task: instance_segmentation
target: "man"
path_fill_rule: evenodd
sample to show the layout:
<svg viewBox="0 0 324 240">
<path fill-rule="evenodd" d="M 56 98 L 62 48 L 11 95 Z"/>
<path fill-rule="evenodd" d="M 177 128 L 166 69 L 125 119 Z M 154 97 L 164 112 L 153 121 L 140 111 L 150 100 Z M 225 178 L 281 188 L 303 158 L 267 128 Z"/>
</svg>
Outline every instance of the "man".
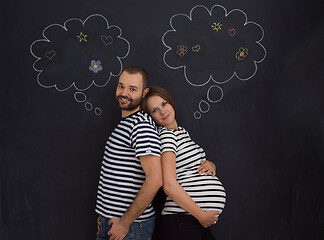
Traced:
<svg viewBox="0 0 324 240">
<path fill-rule="evenodd" d="M 141 110 L 140 105 L 141 101 L 148 91 L 147 84 L 147 74 L 144 69 L 136 66 L 132 66 L 125 69 L 120 76 L 116 92 L 116 99 L 122 111 L 122 118 L 118 125 L 111 134 L 106 144 L 101 170 L 97 198 L 96 211 L 99 215 L 98 220 L 98 227 L 97 240 L 110 239 L 110 240 L 135 239 L 150 239 L 154 229 L 155 221 L 155 214 L 151 202 L 159 188 L 162 186 L 162 174 L 160 158 L 160 142 L 156 127 L 154 122 L 148 114 Z"/>
</svg>

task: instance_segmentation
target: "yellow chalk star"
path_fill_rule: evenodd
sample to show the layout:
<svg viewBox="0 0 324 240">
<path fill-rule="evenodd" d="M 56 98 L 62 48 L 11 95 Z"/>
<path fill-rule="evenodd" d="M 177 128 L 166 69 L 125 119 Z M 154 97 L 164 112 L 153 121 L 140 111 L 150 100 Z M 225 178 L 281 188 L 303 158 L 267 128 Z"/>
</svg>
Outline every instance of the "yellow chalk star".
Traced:
<svg viewBox="0 0 324 240">
<path fill-rule="evenodd" d="M 82 40 L 86 42 L 87 42 L 87 38 L 86 40 L 87 35 L 85 35 L 81 32 L 79 36 L 76 36 L 79 38 L 79 42 L 82 42 Z"/>
</svg>

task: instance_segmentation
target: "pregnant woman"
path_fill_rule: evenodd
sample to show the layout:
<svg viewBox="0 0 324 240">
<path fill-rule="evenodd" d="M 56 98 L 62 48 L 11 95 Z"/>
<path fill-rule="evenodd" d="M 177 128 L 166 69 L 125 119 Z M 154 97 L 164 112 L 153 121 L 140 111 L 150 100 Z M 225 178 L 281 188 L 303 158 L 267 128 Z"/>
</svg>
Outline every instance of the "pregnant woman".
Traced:
<svg viewBox="0 0 324 240">
<path fill-rule="evenodd" d="M 179 240 L 183 239 L 190 240 L 211 240 L 215 239 L 212 234 L 209 227 L 216 222 L 225 205 L 226 196 L 225 191 L 219 179 L 211 174 L 200 174 L 197 170 L 206 159 L 205 151 L 191 139 L 187 131 L 176 123 L 176 107 L 173 99 L 165 89 L 158 87 L 151 87 L 148 93 L 142 101 L 142 108 L 154 119 L 157 124 L 161 142 L 161 155 L 163 175 L 163 188 L 167 196 L 166 202 L 164 206 L 158 232 L 161 240 Z"/>
</svg>

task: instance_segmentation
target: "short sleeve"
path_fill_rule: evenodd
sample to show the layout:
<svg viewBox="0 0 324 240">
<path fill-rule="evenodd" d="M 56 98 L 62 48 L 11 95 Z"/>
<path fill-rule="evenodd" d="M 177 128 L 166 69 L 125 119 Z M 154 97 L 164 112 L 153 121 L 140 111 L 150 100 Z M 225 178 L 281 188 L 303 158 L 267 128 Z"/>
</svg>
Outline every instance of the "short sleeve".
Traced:
<svg viewBox="0 0 324 240">
<path fill-rule="evenodd" d="M 132 146 L 135 150 L 135 156 L 138 157 L 148 155 L 160 156 L 160 140 L 156 127 L 150 123 L 145 121 L 141 122 L 138 122 L 134 127 L 132 131 L 131 138 Z"/>
<path fill-rule="evenodd" d="M 177 147 L 177 139 L 175 134 L 173 131 L 169 131 L 164 129 L 165 131 L 162 130 L 160 133 L 161 147 L 161 155 L 163 152 L 170 151 L 171 151 L 175 153 L 176 155 Z"/>
</svg>

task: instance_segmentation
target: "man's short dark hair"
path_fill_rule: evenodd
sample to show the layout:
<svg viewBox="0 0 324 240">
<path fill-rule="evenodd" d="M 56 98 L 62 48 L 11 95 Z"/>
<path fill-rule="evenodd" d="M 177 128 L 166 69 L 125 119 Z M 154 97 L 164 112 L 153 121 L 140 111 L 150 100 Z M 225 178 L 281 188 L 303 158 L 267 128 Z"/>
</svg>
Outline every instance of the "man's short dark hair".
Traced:
<svg viewBox="0 0 324 240">
<path fill-rule="evenodd" d="M 142 68 L 138 66 L 129 66 L 122 71 L 124 71 L 130 74 L 135 74 L 140 73 L 142 75 L 143 85 L 143 90 L 146 89 L 148 81 L 148 75 L 146 71 Z"/>
</svg>

